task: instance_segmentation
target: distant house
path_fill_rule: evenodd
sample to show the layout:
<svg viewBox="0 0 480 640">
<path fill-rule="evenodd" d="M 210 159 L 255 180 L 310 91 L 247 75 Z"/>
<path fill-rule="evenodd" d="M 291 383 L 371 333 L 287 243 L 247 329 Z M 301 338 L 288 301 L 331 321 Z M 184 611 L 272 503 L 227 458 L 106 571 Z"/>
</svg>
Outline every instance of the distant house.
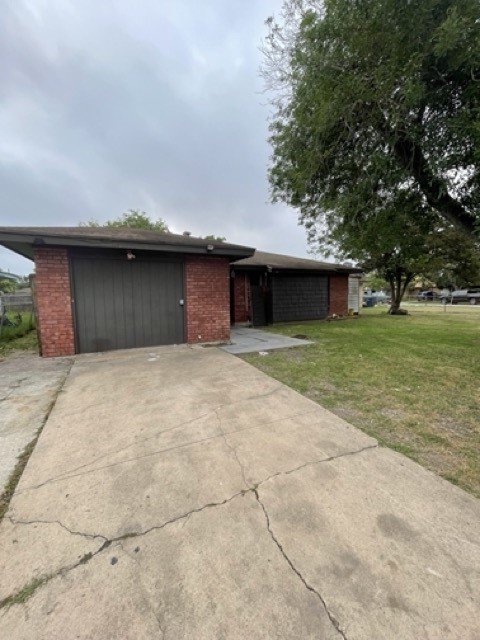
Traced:
<svg viewBox="0 0 480 640">
<path fill-rule="evenodd" d="M 274 322 L 323 318 L 333 314 L 348 314 L 349 275 L 359 271 L 351 267 L 259 252 L 249 247 L 188 236 L 139 229 L 90 227 L 59 228 L 3 227 L 0 231 L 0 244 L 34 261 L 36 269 L 35 282 L 37 318 L 41 355 L 58 356 L 136 347 L 145 347 L 169 344 L 229 341 L 231 323 L 251 321 L 257 325 Z"/>
<path fill-rule="evenodd" d="M 19 282 L 19 283 L 24 281 L 24 278 L 21 276 L 0 270 L 0 280 L 10 280 L 14 281 Z"/>
</svg>

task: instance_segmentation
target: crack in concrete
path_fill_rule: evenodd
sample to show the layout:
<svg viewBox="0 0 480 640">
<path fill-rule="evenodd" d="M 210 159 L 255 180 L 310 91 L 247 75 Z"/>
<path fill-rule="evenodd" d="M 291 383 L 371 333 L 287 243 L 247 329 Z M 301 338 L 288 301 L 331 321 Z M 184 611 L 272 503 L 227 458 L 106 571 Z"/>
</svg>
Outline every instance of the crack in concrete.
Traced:
<svg viewBox="0 0 480 640">
<path fill-rule="evenodd" d="M 366 446 L 360 449 L 346 452 L 320 459 L 308 462 L 286 471 L 279 471 L 258 482 L 254 488 L 258 487 L 272 479 L 282 475 L 290 475 L 304 468 L 321 463 L 328 462 L 343 458 L 359 454 L 372 449 L 377 449 L 379 445 L 376 442 L 375 444 Z"/>
<path fill-rule="evenodd" d="M 0 610 L 8 608 L 16 604 L 22 604 L 28 599 L 33 596 L 35 592 L 55 578 L 61 575 L 65 575 L 80 566 L 87 564 L 94 557 L 103 551 L 111 545 L 111 541 L 105 540 L 101 546 L 94 552 L 89 552 L 85 554 L 75 563 L 62 568 L 51 574 L 44 575 L 38 578 L 33 579 L 30 583 L 26 584 L 23 588 L 0 601 Z"/>
<path fill-rule="evenodd" d="M 110 451 L 94 459 L 87 463 L 74 468 L 65 473 L 55 477 L 51 481 L 64 478 L 80 470 L 90 466 L 104 459 L 127 450 L 128 449 L 142 444 L 172 431 L 179 429 L 214 414 L 218 417 L 218 411 L 223 408 L 235 405 L 245 400 L 240 400 L 230 403 L 222 404 L 211 410 L 166 429 L 157 431 L 146 438 L 137 440 L 116 450 Z M 266 397 L 275 393 L 283 387 L 283 385 L 278 385 L 267 393 L 247 398 L 247 400 L 254 400 Z"/>
<path fill-rule="evenodd" d="M 12 516 L 5 516 L 13 525 L 22 525 L 51 524 L 56 524 L 58 525 L 72 535 L 78 536 L 91 539 L 100 538 L 107 541 L 107 538 L 100 534 L 90 534 L 73 530 L 68 527 L 58 520 L 54 520 L 50 521 L 46 520 L 34 520 L 30 521 L 26 520 L 17 520 Z"/>
<path fill-rule="evenodd" d="M 230 502 L 236 498 L 244 495 L 250 491 L 242 490 L 220 502 L 210 503 L 191 510 L 167 521 L 160 525 L 153 526 L 143 531 L 126 533 L 110 539 L 100 534 L 90 534 L 78 532 L 73 532 L 61 523 L 57 521 L 27 521 L 29 522 L 16 521 L 15 524 L 22 524 L 31 525 L 36 523 L 49 524 L 60 524 L 65 530 L 69 531 L 74 535 L 78 535 L 89 538 L 102 538 L 105 542 L 94 552 L 89 552 L 83 555 L 78 562 L 59 569 L 53 573 L 33 580 L 17 592 L 3 599 L 0 603 L 0 610 L 25 601 L 22 594 L 28 590 L 30 598 L 36 590 L 60 575 L 65 575 L 80 566 L 87 564 L 96 556 L 115 543 L 120 543 L 124 540 L 145 536 L 153 531 L 157 531 L 191 516 L 192 514 L 201 512 L 207 509 L 222 506 Z"/>
<path fill-rule="evenodd" d="M 146 438 L 132 442 L 125 446 L 108 452 L 103 455 L 93 459 L 89 462 L 74 468 L 49 480 L 46 482 L 51 482 L 65 478 L 71 477 L 75 472 L 88 467 L 104 459 L 127 450 L 130 448 L 143 444 L 164 434 L 186 426 L 211 415 L 215 412 L 213 410 L 195 417 L 169 428 L 155 432 L 154 434 Z"/>
<path fill-rule="evenodd" d="M 308 590 L 315 594 L 322 603 L 329 618 L 335 628 L 344 640 L 347 640 L 346 636 L 340 628 L 338 622 L 329 611 L 323 597 L 312 587 L 306 581 L 302 575 L 289 558 L 271 529 L 269 516 L 259 496 L 258 489 L 261 485 L 281 475 L 289 475 L 309 466 L 315 465 L 358 454 L 370 449 L 378 448 L 378 445 L 373 445 L 357 450 L 306 463 L 292 469 L 274 474 L 262 480 L 253 486 L 249 485 L 243 475 L 246 488 L 221 501 L 208 503 L 166 521 L 160 525 L 155 525 L 143 531 L 126 533 L 116 537 L 110 538 L 102 534 L 95 534 L 82 532 L 71 529 L 58 520 L 51 521 L 41 520 L 16 520 L 11 516 L 7 517 L 13 524 L 28 526 L 36 524 L 57 524 L 72 535 L 76 535 L 91 539 L 100 538 L 105 542 L 95 551 L 84 554 L 78 562 L 60 569 L 53 574 L 49 574 L 39 579 L 35 579 L 30 583 L 39 582 L 27 597 L 31 597 L 36 590 L 59 575 L 65 575 L 79 566 L 89 563 L 93 558 L 115 543 L 120 543 L 125 540 L 144 536 L 154 531 L 158 531 L 172 524 L 188 519 L 194 514 L 199 513 L 207 509 L 223 506 L 240 496 L 244 496 L 250 493 L 254 494 L 264 513 L 267 523 L 268 530 L 273 540 L 292 569 L 300 579 Z M 23 601 L 18 598 L 30 585 L 25 585 L 20 591 L 9 596 L 0 602 L 0 610 Z M 235 449 L 226 443 L 233 452 L 243 473 L 243 466 L 238 459 Z"/>
<path fill-rule="evenodd" d="M 86 475 L 131 462 L 159 455 L 180 449 L 185 448 L 220 438 L 222 438 L 226 435 L 262 428 L 282 421 L 294 419 L 301 416 L 312 414 L 317 412 L 317 408 L 312 410 L 287 416 L 257 425 L 253 426 L 213 435 L 200 439 L 183 443 L 178 445 L 150 452 L 91 469 L 77 473 L 66 472 L 45 481 L 39 484 L 24 488 L 16 493 L 23 493 L 39 489 L 46 485 Z M 222 405 L 216 409 L 222 408 Z"/>
<path fill-rule="evenodd" d="M 313 587 L 308 583 L 302 574 L 293 563 L 292 561 L 286 553 L 283 547 L 274 533 L 271 527 L 270 519 L 267 511 L 263 503 L 260 498 L 257 487 L 252 490 L 255 496 L 255 497 L 263 512 L 266 522 L 268 531 L 273 541 L 283 557 L 292 570 L 302 582 L 306 589 L 315 595 L 321 603 L 331 623 L 337 632 L 344 640 L 348 640 L 347 637 L 340 627 L 340 624 L 329 610 L 325 600 L 321 594 Z"/>
<path fill-rule="evenodd" d="M 290 475 L 307 467 L 359 454 L 365 451 L 378 448 L 377 443 L 354 451 L 346 452 L 313 461 L 308 462 L 293 468 L 270 475 L 254 484 L 248 484 L 244 475 L 243 478 L 247 489 L 237 492 L 228 498 L 220 502 L 214 503 L 209 503 L 203 506 L 191 510 L 160 525 L 152 527 L 142 532 L 127 534 L 111 539 L 112 542 L 126 538 L 145 535 L 151 531 L 157 529 L 161 529 L 167 525 L 183 519 L 188 518 L 193 514 L 213 506 L 220 506 L 232 500 L 236 497 L 254 491 L 267 482 L 282 475 Z M 11 516 L 6 517 L 14 524 L 26 525 L 41 524 L 57 524 L 73 535 L 77 535 L 93 539 L 97 537 L 107 540 L 107 536 L 100 534 L 75 531 L 70 529 L 58 520 L 34 520 L 30 521 L 24 520 L 17 520 Z M 242 472 L 244 468 L 237 456 L 235 456 Z M 236 454 L 234 447 L 227 444 L 234 454 Z M 222 435 L 228 435 L 228 431 L 227 433 Z"/>
</svg>

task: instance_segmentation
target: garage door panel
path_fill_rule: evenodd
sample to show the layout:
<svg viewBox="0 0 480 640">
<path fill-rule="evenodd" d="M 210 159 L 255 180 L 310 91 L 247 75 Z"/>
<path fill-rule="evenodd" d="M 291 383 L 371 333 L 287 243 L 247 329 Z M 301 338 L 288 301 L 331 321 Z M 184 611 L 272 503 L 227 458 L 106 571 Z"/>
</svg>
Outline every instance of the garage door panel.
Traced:
<svg viewBox="0 0 480 640">
<path fill-rule="evenodd" d="M 149 260 L 137 260 L 131 261 L 90 257 L 86 258 L 72 257 L 72 266 L 77 352 L 92 352 L 123 348 L 142 347 L 183 342 L 183 307 L 178 303 L 183 296 L 183 266 L 180 261 L 172 262 Z"/>
</svg>

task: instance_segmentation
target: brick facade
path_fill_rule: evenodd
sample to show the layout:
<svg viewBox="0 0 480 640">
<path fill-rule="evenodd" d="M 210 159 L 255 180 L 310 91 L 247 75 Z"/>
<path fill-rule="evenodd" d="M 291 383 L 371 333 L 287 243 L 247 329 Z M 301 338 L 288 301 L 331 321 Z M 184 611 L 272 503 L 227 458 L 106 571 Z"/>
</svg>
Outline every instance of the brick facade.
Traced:
<svg viewBox="0 0 480 640">
<path fill-rule="evenodd" d="M 37 312 L 37 328 L 39 339 L 41 355 L 48 357 L 73 355 L 75 352 L 71 299 L 69 265 L 67 249 L 63 248 L 55 248 L 39 247 L 34 249 L 34 256 L 36 268 L 35 283 L 36 308 Z"/>
<path fill-rule="evenodd" d="M 250 284 L 249 279 L 246 273 L 238 272 L 235 275 L 233 284 L 234 290 L 234 323 L 245 323 L 251 319 L 250 306 Z"/>
<path fill-rule="evenodd" d="M 225 341 L 230 339 L 230 301 L 229 262 L 227 258 L 186 255 L 185 260 L 185 305 L 186 327 L 186 339 L 188 343 Z"/>
<path fill-rule="evenodd" d="M 344 275 L 331 275 L 329 278 L 329 308 L 328 312 L 329 316 L 335 314 L 344 316 L 348 315 L 348 274 Z"/>
</svg>

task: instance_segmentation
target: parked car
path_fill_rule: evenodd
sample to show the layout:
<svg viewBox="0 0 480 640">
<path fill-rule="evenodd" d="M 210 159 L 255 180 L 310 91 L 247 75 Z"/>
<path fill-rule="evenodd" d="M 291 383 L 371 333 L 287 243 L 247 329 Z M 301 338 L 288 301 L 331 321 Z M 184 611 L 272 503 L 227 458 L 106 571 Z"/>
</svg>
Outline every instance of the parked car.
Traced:
<svg viewBox="0 0 480 640">
<path fill-rule="evenodd" d="M 446 303 L 451 302 L 452 304 L 456 304 L 462 302 L 467 302 L 473 305 L 480 304 L 480 286 L 473 286 L 466 289 L 461 289 L 454 291 L 448 296 L 442 294 L 441 302 Z"/>
<path fill-rule="evenodd" d="M 440 294 L 434 291 L 430 290 L 423 290 L 425 291 L 420 291 L 417 295 L 417 299 L 420 303 L 420 301 L 425 301 L 437 299 L 440 297 Z"/>
</svg>

